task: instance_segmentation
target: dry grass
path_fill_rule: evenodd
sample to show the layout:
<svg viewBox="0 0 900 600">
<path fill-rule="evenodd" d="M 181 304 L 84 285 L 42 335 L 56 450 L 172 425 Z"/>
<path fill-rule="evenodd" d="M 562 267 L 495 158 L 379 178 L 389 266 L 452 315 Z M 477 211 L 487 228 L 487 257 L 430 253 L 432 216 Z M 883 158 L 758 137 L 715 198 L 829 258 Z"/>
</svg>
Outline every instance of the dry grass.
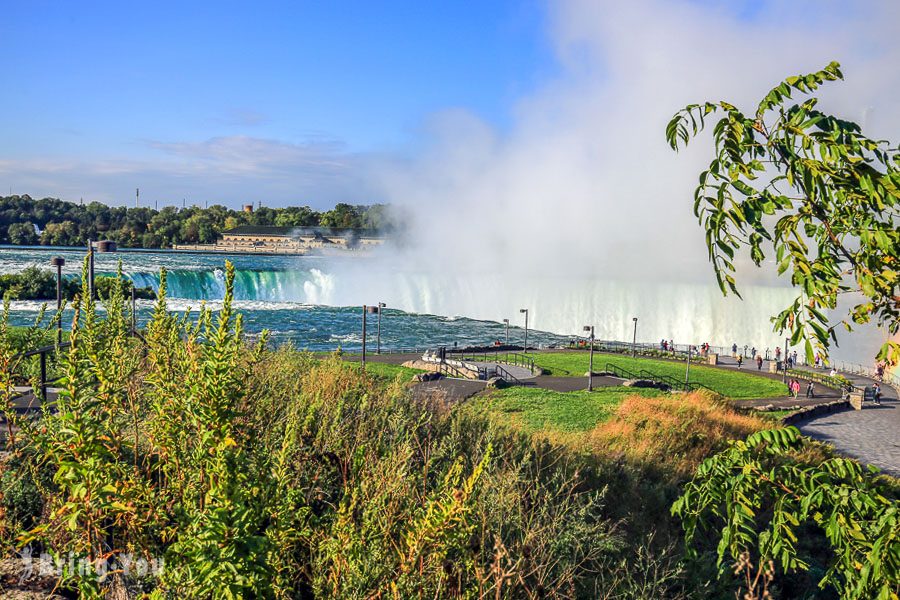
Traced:
<svg viewBox="0 0 900 600">
<path fill-rule="evenodd" d="M 772 427 L 771 423 L 761 418 L 739 413 L 705 391 L 651 398 L 633 396 L 624 399 L 611 418 L 599 424 L 585 435 L 584 444 L 595 453 L 602 455 L 617 454 L 632 462 L 654 462 L 662 469 L 677 475 L 689 476 L 703 460 L 723 448 L 728 440 L 747 437 L 750 433 Z"/>
</svg>

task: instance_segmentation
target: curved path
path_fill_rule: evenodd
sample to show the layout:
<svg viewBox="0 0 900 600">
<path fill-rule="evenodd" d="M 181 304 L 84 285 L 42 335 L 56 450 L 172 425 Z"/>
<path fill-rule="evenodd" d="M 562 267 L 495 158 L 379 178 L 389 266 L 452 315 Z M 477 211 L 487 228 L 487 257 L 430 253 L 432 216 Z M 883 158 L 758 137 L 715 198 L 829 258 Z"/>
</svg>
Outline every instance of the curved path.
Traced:
<svg viewBox="0 0 900 600">
<path fill-rule="evenodd" d="M 882 384 L 883 397 L 881 406 L 866 401 L 862 410 L 849 409 L 808 418 L 793 424 L 804 434 L 817 440 L 829 443 L 842 454 L 874 466 L 895 477 L 900 477 L 900 402 L 897 391 L 889 385 Z M 840 373 L 860 389 L 872 385 L 875 380 L 863 376 Z M 727 368 L 736 368 L 735 362 L 731 357 L 723 356 L 721 362 Z M 801 370 L 815 371 L 811 368 L 800 366 Z"/>
<path fill-rule="evenodd" d="M 865 402 L 863 410 L 846 410 L 805 420 L 796 424 L 802 433 L 818 440 L 830 443 L 841 453 L 876 467 L 895 477 L 900 477 L 900 401 L 896 390 L 888 385 L 882 385 L 883 396 L 881 405 L 875 405 L 871 402 Z M 873 384 L 873 380 L 864 377 L 847 375 L 852 382 L 861 387 Z"/>
</svg>

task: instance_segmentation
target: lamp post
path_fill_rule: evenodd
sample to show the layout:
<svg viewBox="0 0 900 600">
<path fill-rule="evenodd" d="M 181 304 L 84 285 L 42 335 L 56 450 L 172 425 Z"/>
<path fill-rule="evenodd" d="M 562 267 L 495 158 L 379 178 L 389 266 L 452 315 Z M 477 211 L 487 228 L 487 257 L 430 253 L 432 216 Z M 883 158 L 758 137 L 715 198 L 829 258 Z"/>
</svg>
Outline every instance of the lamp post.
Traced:
<svg viewBox="0 0 900 600">
<path fill-rule="evenodd" d="M 381 309 L 386 305 L 380 302 L 375 305 L 367 306 L 364 305 L 364 313 L 369 314 L 378 314 L 377 329 L 377 349 L 376 353 L 380 355 L 380 341 L 381 319 Z M 365 314 L 364 319 L 365 321 Z"/>
<path fill-rule="evenodd" d="M 583 331 L 590 332 L 590 344 L 589 359 L 588 382 L 588 391 L 592 391 L 593 364 L 594 342 L 594 325 L 586 325 L 583 327 Z"/>
<path fill-rule="evenodd" d="M 62 334 L 62 317 L 61 313 L 62 305 L 62 295 L 61 272 L 62 268 L 65 264 L 65 258 L 57 256 L 51 259 L 50 264 L 56 268 L 57 275 L 56 279 L 57 309 L 58 316 L 57 325 L 57 345 L 61 344 Z"/>
<path fill-rule="evenodd" d="M 636 332 L 638 319 L 637 317 L 633 317 L 634 328 L 633 331 L 632 355 L 633 360 L 636 356 Z"/>
<path fill-rule="evenodd" d="M 505 325 L 506 330 L 505 345 L 509 347 L 509 327 L 510 323 L 508 318 L 503 319 L 503 321 Z"/>
<path fill-rule="evenodd" d="M 784 357 L 782 362 L 783 370 L 783 383 L 787 384 L 786 383 L 787 369 L 787 360 L 789 352 L 788 347 L 790 337 L 785 337 L 784 353 Z"/>
<path fill-rule="evenodd" d="M 690 367 L 692 352 L 692 346 L 689 342 L 688 348 L 686 368 L 685 387 L 688 388 L 689 386 L 689 379 Z"/>
<path fill-rule="evenodd" d="M 528 323 L 528 317 L 529 309 L 525 308 L 520 309 L 520 313 L 524 313 L 525 315 L 524 341 L 523 353 L 527 354 L 527 345 Z"/>
<path fill-rule="evenodd" d="M 378 315 L 377 328 L 377 354 L 381 355 L 380 354 L 380 339 L 381 325 L 382 309 L 387 306 L 384 302 L 379 302 L 377 306 L 378 310 L 377 311 Z"/>
<path fill-rule="evenodd" d="M 115 242 L 107 240 L 96 241 L 88 240 L 87 244 L 89 263 L 89 275 L 88 279 L 90 299 L 95 301 L 96 295 L 94 272 L 94 254 L 95 250 L 101 253 L 116 252 L 117 246 Z"/>
<path fill-rule="evenodd" d="M 366 331 L 368 307 L 364 304 L 362 307 L 362 346 L 361 363 L 363 371 L 365 370 L 366 356 Z"/>
</svg>

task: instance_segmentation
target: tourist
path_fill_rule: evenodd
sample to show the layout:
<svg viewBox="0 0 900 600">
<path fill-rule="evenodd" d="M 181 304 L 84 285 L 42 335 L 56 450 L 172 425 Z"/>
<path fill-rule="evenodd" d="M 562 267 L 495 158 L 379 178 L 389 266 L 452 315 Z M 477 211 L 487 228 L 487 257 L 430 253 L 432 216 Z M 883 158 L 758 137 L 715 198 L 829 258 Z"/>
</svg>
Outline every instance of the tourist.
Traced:
<svg viewBox="0 0 900 600">
<path fill-rule="evenodd" d="M 807 385 L 806 392 L 806 398 L 813 398 L 815 397 L 814 392 L 814 385 L 813 381 L 809 381 Z"/>
<path fill-rule="evenodd" d="M 765 359 L 766 361 L 770 360 L 770 349 L 767 347 L 765 350 Z"/>
<path fill-rule="evenodd" d="M 743 357 L 744 356 L 740 355 L 737 358 L 737 368 L 739 369 L 742 367 Z"/>
<path fill-rule="evenodd" d="M 755 359 L 757 355 L 757 351 L 755 347 L 755 346 L 751 348 L 751 358 L 754 359 Z"/>
<path fill-rule="evenodd" d="M 779 345 L 775 350 L 775 359 L 776 361 L 780 361 L 781 357 L 781 350 Z"/>
<path fill-rule="evenodd" d="M 883 378 L 885 370 L 885 365 L 882 363 L 878 363 L 876 366 L 876 378 L 879 382 L 884 380 L 883 379 Z"/>
<path fill-rule="evenodd" d="M 799 380 L 794 379 L 793 382 L 793 394 L 795 399 L 799 397 L 799 394 L 801 389 L 801 385 L 799 381 Z"/>
<path fill-rule="evenodd" d="M 873 386 L 873 400 L 875 404 L 880 406 L 881 402 L 882 392 L 880 384 L 876 382 Z"/>
<path fill-rule="evenodd" d="M 798 355 L 797 351 L 793 351 L 792 357 L 791 364 L 795 366 L 798 364 Z"/>
<path fill-rule="evenodd" d="M 793 367 L 793 360 L 791 356 L 789 354 L 786 358 L 787 365 L 787 369 L 792 369 Z"/>
<path fill-rule="evenodd" d="M 736 357 L 737 355 L 737 350 L 738 348 L 736 343 L 733 343 L 732 348 L 732 353 L 733 357 Z"/>
<path fill-rule="evenodd" d="M 757 355 L 756 358 L 757 366 L 759 371 L 761 371 L 763 360 L 762 355 Z"/>
<path fill-rule="evenodd" d="M 838 371 L 833 367 L 830 372 L 829 375 L 831 377 L 835 377 L 838 375 Z"/>
</svg>

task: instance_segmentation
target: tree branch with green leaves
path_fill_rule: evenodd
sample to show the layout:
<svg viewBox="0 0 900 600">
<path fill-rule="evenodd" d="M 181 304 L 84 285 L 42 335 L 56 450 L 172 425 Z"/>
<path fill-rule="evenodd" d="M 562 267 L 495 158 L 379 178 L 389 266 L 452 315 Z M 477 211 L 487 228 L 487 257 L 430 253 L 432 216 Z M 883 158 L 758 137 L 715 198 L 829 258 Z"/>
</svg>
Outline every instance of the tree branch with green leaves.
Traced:
<svg viewBox="0 0 900 600">
<path fill-rule="evenodd" d="M 817 349 L 827 353 L 840 325 L 850 332 L 855 325 L 873 322 L 896 338 L 900 325 L 900 147 L 866 137 L 858 124 L 817 111 L 818 98 L 809 97 L 799 104 L 789 104 L 795 94 L 810 95 L 827 82 L 843 79 L 839 64 L 834 61 L 819 72 L 789 77 L 769 92 L 752 112 L 746 112 L 726 101 L 692 104 L 677 112 L 667 126 L 666 139 L 676 152 L 699 134 L 713 115 L 719 117 L 712 128 L 716 155 L 700 176 L 694 197 L 694 212 L 705 230 L 709 254 L 721 291 L 740 295 L 735 278 L 735 255 L 744 250 L 758 267 L 773 253 L 779 275 L 789 271 L 793 285 L 800 291 L 795 301 L 773 318 L 776 331 L 790 331 L 792 344 L 803 343 L 809 361 Z M 836 309 L 840 295 L 856 293 L 861 299 L 835 323 L 826 314 Z M 900 343 L 891 340 L 882 346 L 876 358 L 895 364 L 900 360 Z"/>
</svg>

